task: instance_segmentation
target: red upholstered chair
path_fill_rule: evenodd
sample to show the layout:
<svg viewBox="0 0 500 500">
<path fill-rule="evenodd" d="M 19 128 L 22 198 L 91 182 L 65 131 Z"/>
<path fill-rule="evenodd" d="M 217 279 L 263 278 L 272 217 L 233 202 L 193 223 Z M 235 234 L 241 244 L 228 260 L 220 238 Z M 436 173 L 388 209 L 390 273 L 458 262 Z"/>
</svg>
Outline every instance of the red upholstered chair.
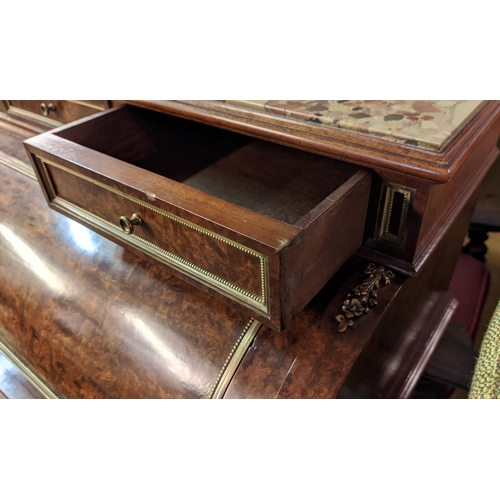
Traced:
<svg viewBox="0 0 500 500">
<path fill-rule="evenodd" d="M 474 340 L 489 287 L 490 275 L 485 264 L 466 254 L 461 254 L 448 290 L 459 301 L 459 305 L 454 315 L 451 323 L 437 347 L 413 396 L 415 398 L 449 398 L 455 389 L 468 390 L 474 369 L 477 355 L 473 348 Z"/>
<path fill-rule="evenodd" d="M 469 333 L 472 341 L 474 340 L 484 303 L 489 289 L 490 275 L 486 265 L 467 254 L 462 254 L 459 259 L 451 282 L 449 288 L 449 292 L 459 301 L 459 305 L 454 315 L 453 320 Z"/>
</svg>

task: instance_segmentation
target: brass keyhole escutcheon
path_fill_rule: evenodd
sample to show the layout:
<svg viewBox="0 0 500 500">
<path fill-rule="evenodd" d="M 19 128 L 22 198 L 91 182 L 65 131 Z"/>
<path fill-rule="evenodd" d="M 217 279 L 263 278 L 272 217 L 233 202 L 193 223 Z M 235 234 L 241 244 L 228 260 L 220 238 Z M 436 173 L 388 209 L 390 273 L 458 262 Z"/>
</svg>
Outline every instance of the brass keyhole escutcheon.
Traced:
<svg viewBox="0 0 500 500">
<path fill-rule="evenodd" d="M 56 111 L 56 107 L 51 103 L 50 102 L 47 106 L 46 104 L 42 102 L 41 104 L 41 108 L 43 116 L 48 117 L 50 111 Z"/>
<path fill-rule="evenodd" d="M 138 214 L 134 213 L 129 220 L 126 216 L 121 216 L 119 220 L 119 223 L 123 231 L 127 234 L 133 234 L 135 225 L 139 226 L 143 224 L 142 220 Z"/>
</svg>

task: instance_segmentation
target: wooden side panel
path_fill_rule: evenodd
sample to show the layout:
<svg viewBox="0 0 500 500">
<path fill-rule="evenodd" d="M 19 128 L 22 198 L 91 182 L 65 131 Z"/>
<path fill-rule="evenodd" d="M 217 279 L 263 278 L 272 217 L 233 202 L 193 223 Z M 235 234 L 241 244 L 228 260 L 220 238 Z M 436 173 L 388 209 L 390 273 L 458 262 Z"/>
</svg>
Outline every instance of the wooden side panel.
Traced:
<svg viewBox="0 0 500 500">
<path fill-rule="evenodd" d="M 405 274 L 416 275 L 434 248 L 445 235 L 451 224 L 463 207 L 470 195 L 479 185 L 499 154 L 496 144 L 500 130 L 500 120 L 497 120 L 492 128 L 486 132 L 482 139 L 464 160 L 460 167 L 446 184 L 436 184 L 423 181 L 414 177 L 377 170 L 374 175 L 373 192 L 370 204 L 365 243 L 359 254 L 366 258 L 372 258 L 383 264 L 390 262 Z M 407 223 L 407 232 L 404 247 L 377 239 L 376 221 L 382 217 L 383 206 L 376 193 L 382 192 L 382 181 L 414 190 L 414 197 Z"/>
<path fill-rule="evenodd" d="M 485 138 L 477 148 L 473 151 L 450 181 L 446 184 L 433 186 L 430 190 L 425 212 L 422 222 L 416 253 L 416 258 L 423 254 L 429 244 L 453 209 L 463 195 L 478 187 L 500 152 L 496 146 L 500 132 L 500 121 L 490 130 Z"/>
<path fill-rule="evenodd" d="M 371 171 L 361 170 L 330 196 L 301 222 L 303 229 L 301 233 L 284 252 L 282 263 L 283 282 L 282 287 L 284 324 L 288 324 L 310 301 L 335 273 L 354 253 L 362 243 L 363 233 L 370 190 Z"/>
</svg>

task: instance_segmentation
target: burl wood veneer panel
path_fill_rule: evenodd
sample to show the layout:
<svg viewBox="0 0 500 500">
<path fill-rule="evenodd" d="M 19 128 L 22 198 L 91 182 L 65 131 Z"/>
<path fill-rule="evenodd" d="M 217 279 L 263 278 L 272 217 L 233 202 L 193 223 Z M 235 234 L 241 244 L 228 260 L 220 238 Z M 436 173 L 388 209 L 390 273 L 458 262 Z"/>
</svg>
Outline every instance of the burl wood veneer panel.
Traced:
<svg viewBox="0 0 500 500">
<path fill-rule="evenodd" d="M 37 182 L 0 164 L 0 339 L 43 379 L 62 396 L 76 398 L 208 398 L 229 354 L 249 322 L 248 316 L 185 283 L 71 220 L 48 208 Z"/>
</svg>

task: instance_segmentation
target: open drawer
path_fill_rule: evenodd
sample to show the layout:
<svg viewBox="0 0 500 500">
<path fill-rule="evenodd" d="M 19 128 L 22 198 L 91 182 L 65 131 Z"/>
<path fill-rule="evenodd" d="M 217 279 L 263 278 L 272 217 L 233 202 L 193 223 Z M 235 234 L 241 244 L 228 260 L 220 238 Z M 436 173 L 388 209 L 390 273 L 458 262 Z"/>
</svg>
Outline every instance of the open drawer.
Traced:
<svg viewBox="0 0 500 500">
<path fill-rule="evenodd" d="M 95 115 L 29 139 L 25 144 L 49 204 L 55 209 L 71 217 L 150 260 L 168 267 L 170 271 L 209 292 L 218 294 L 248 311 L 271 328 L 282 329 L 298 314 L 340 267 L 361 246 L 370 187 L 370 172 L 356 166 L 163 114 L 129 106 L 125 106 Z"/>
</svg>

